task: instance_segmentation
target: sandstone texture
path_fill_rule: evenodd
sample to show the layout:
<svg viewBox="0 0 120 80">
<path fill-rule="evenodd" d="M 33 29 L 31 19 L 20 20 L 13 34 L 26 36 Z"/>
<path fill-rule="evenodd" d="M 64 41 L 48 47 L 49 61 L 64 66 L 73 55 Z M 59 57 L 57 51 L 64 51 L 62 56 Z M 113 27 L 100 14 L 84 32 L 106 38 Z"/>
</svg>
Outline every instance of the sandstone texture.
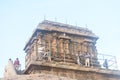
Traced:
<svg viewBox="0 0 120 80">
<path fill-rule="evenodd" d="M 44 74 L 31 74 L 29 75 L 21 75 L 13 76 L 5 78 L 0 79 L 1 80 L 78 80 L 76 79 L 72 79 L 64 77 L 54 76 L 56 75 Z"/>
</svg>

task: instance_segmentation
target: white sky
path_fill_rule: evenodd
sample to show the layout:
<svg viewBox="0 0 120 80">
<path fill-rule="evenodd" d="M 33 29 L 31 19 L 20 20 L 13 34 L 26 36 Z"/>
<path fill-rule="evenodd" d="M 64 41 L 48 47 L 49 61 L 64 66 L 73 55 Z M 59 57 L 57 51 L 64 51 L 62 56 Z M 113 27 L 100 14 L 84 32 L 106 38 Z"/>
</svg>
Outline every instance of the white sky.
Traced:
<svg viewBox="0 0 120 80">
<path fill-rule="evenodd" d="M 120 54 L 120 41 L 120 36 L 119 38 L 120 32 L 120 23 L 119 25 L 120 17 L 120 0 L 0 0 L 0 48 L 0 55 L 1 53 L 0 60 L 0 77 L 4 76 L 3 75 L 4 68 L 7 63 L 8 59 L 11 58 L 14 60 L 18 57 L 20 60 L 22 64 L 22 68 L 24 68 L 25 58 L 25 54 L 23 50 L 24 47 L 26 42 L 31 35 L 33 30 L 34 30 L 39 22 L 43 21 L 44 17 L 49 20 L 55 21 L 56 20 L 59 22 L 66 23 L 74 25 L 77 25 L 81 27 L 86 27 L 86 23 L 88 29 L 92 30 L 95 34 L 99 36 L 99 40 L 97 41 L 97 45 L 98 53 L 108 54 L 116 56 L 119 58 Z"/>
</svg>

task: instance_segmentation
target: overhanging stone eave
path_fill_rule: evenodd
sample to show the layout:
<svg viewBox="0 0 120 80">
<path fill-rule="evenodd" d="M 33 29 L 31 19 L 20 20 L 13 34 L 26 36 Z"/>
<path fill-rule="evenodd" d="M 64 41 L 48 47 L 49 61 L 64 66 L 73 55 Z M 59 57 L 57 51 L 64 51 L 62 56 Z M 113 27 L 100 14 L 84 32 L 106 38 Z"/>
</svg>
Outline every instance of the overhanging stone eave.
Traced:
<svg viewBox="0 0 120 80">
<path fill-rule="evenodd" d="M 37 28 L 38 30 L 45 31 L 52 32 L 52 31 L 65 33 L 73 35 L 75 35 L 83 37 L 87 37 L 97 39 L 95 40 L 99 39 L 99 37 L 95 35 L 90 35 L 82 34 L 70 33 L 62 31 L 54 30 L 45 29 Z"/>
<path fill-rule="evenodd" d="M 31 36 L 28 40 L 24 48 L 22 49 L 25 50 L 26 48 L 34 37 L 38 30 L 39 32 L 39 29 L 37 28 L 33 31 L 33 34 Z"/>
</svg>

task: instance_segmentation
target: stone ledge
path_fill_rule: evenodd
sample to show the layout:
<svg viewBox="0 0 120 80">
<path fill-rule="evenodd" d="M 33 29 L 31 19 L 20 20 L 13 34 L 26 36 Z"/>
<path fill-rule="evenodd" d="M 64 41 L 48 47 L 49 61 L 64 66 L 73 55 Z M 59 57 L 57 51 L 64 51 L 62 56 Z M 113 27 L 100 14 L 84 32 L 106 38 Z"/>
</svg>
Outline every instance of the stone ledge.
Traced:
<svg viewBox="0 0 120 80">
<path fill-rule="evenodd" d="M 94 67 L 88 67 L 82 66 L 75 64 L 71 63 L 59 62 L 49 62 L 51 63 L 47 62 L 43 62 L 38 61 L 34 62 L 31 62 L 31 65 L 36 65 L 45 66 L 52 67 L 65 69 L 74 70 L 80 71 L 93 72 L 103 74 L 107 74 L 120 76 L 120 71 L 117 70 L 105 69 Z"/>
</svg>

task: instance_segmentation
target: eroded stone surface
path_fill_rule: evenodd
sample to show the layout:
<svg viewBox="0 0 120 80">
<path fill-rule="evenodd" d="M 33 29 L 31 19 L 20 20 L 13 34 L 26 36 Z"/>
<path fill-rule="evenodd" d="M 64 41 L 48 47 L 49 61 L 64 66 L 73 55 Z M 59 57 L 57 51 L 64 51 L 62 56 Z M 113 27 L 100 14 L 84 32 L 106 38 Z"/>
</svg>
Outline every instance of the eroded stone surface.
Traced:
<svg viewBox="0 0 120 80">
<path fill-rule="evenodd" d="M 28 75 L 22 75 L 12 76 L 7 78 L 3 78 L 0 80 L 75 80 L 77 79 L 72 79 L 64 77 L 54 76 L 56 75 L 52 75 L 48 74 L 50 75 L 46 74 L 32 74 Z"/>
</svg>

